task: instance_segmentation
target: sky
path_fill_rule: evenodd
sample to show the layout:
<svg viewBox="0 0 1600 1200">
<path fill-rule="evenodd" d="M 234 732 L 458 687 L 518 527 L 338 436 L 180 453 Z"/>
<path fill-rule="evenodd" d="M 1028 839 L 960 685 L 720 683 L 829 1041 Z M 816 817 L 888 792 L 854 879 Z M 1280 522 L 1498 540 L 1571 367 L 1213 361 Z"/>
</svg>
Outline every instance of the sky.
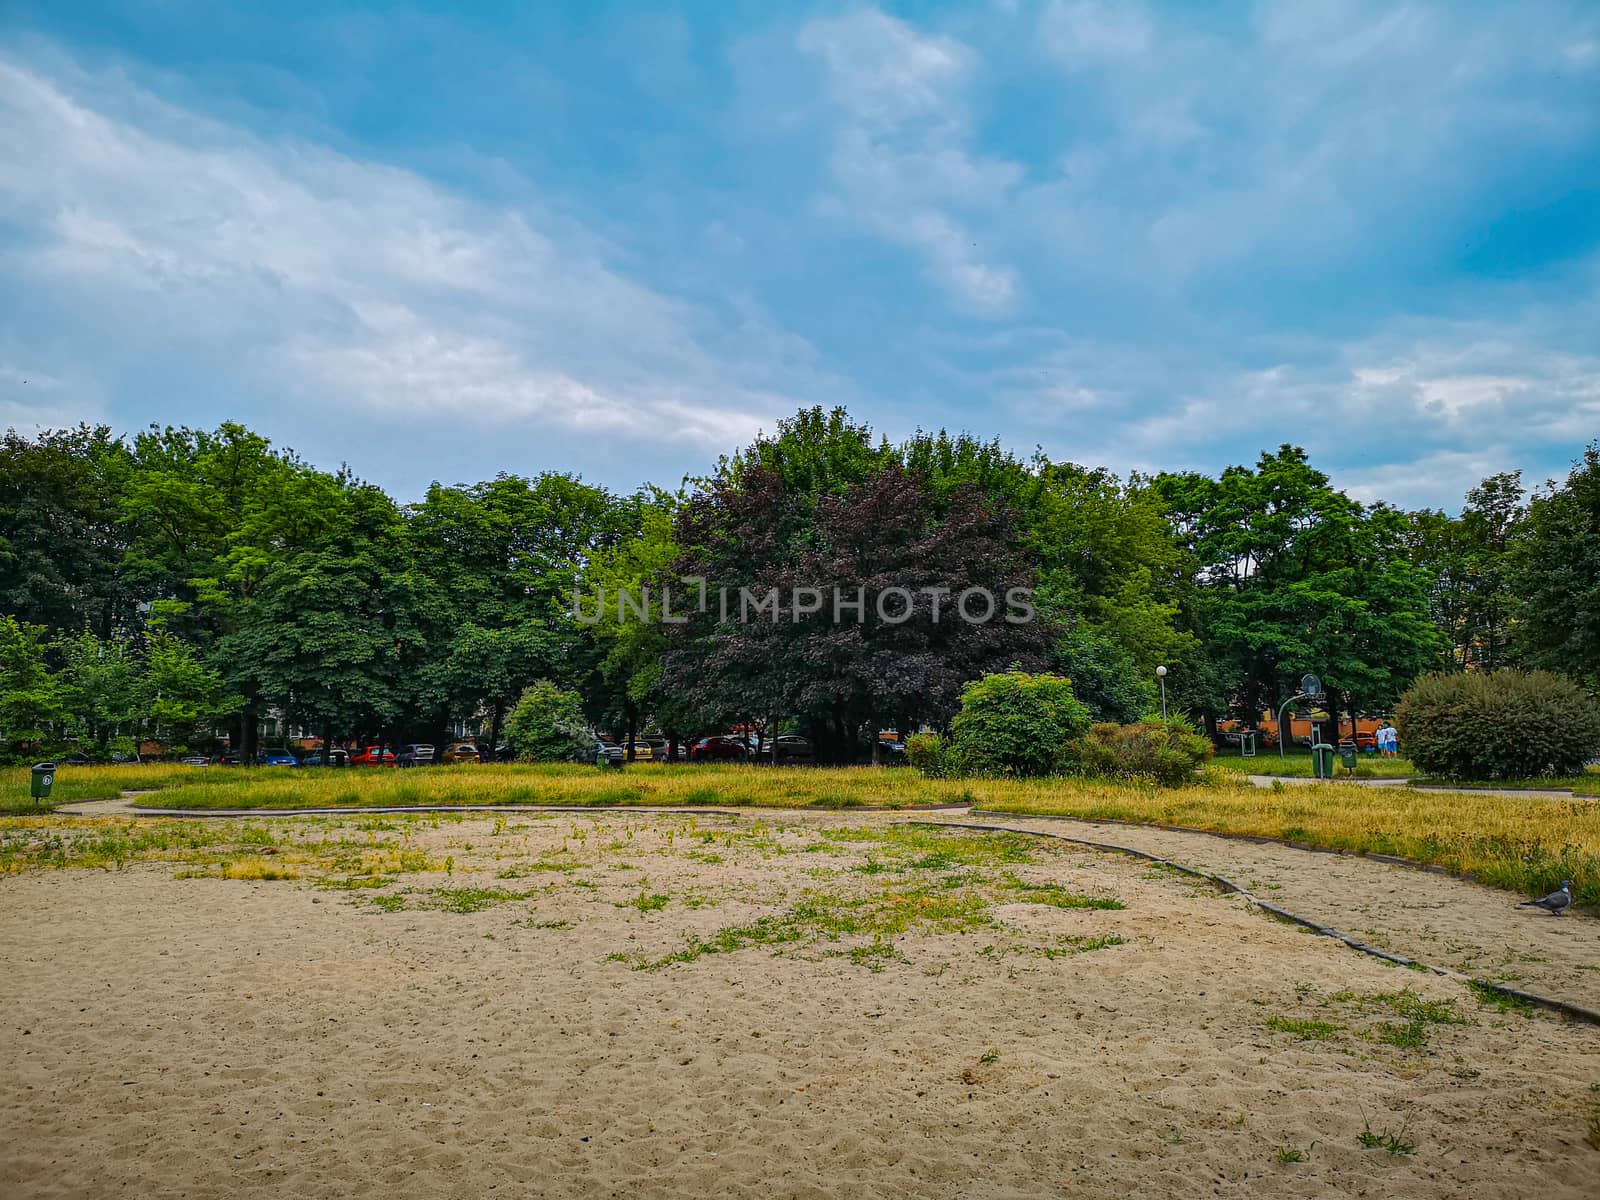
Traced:
<svg viewBox="0 0 1600 1200">
<path fill-rule="evenodd" d="M 1357 498 L 1453 509 L 1484 474 L 1521 468 L 1531 484 L 1559 474 L 1600 431 L 1600 3 L 1170 3 L 1057 0 L 957 4 L 585 3 L 355 4 L 0 0 L 0 427 L 244 423 L 324 468 L 344 464 L 407 501 L 442 483 L 559 469 L 623 490 L 699 474 L 798 407 L 842 405 L 892 439 L 943 427 L 1115 471 L 1219 470 L 1289 440 Z"/>
</svg>

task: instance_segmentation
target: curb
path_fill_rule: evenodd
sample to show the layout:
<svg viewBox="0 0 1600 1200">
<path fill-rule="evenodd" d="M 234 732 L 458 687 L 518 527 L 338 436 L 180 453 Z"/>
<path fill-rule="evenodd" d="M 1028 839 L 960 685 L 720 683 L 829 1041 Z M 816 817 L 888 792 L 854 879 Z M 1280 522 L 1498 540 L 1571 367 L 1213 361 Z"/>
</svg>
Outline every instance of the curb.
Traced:
<svg viewBox="0 0 1600 1200">
<path fill-rule="evenodd" d="M 1409 958 L 1370 945 L 1342 932 L 1259 899 L 1244 887 L 1225 877 L 1200 870 L 1140 849 L 1060 834 L 1005 826 L 964 822 L 910 821 L 915 825 L 1013 833 L 1049 838 L 1102 851 L 1120 853 L 1162 866 L 1188 876 L 1206 881 L 1226 893 L 1238 895 L 1251 905 L 1279 919 L 1340 942 L 1353 950 L 1407 968 L 1424 970 L 1433 974 L 1467 984 L 1579 1021 L 1600 1027 L 1600 1012 L 1557 999 L 1524 991 Z"/>
</svg>

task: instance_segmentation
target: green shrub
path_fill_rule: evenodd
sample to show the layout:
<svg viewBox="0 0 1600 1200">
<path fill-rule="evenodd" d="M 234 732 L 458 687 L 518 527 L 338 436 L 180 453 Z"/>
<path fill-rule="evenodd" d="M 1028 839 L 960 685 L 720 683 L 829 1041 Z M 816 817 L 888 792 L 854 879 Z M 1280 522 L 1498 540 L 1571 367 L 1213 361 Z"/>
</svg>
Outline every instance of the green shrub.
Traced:
<svg viewBox="0 0 1600 1200">
<path fill-rule="evenodd" d="M 962 774 L 958 757 L 946 739 L 940 735 L 931 733 L 920 733 L 910 737 L 906 744 L 907 761 L 926 777 L 938 779 L 953 778 Z"/>
<path fill-rule="evenodd" d="M 1079 768 L 1085 775 L 1132 779 L 1150 779 L 1168 786 L 1176 786 L 1193 781 L 1196 769 L 1215 753 L 1211 742 L 1179 721 L 1148 720 L 1126 725 L 1107 723 L 1095 724 L 1073 747 Z"/>
<path fill-rule="evenodd" d="M 518 759 L 527 762 L 554 762 L 569 761 L 589 750 L 592 740 L 587 733 L 581 710 L 581 698 L 578 693 L 565 691 L 547 680 L 540 680 L 525 691 L 506 722 L 506 741 Z"/>
<path fill-rule="evenodd" d="M 1568 679 L 1546 672 L 1497 671 L 1430 675 L 1416 681 L 1398 702 L 1395 720 L 1402 748 L 1422 773 L 1460 780 L 1518 779 L 1577 774 L 1587 760 L 1600 753 L 1600 707 Z"/>
<path fill-rule="evenodd" d="M 1072 765 L 1073 741 L 1087 732 L 1092 721 L 1086 707 L 1074 697 L 1070 680 L 1060 675 L 1014 672 L 989 675 L 965 686 L 961 709 L 952 722 L 951 752 L 956 755 L 963 772 L 982 775 L 1038 776 L 1059 773 Z"/>
</svg>

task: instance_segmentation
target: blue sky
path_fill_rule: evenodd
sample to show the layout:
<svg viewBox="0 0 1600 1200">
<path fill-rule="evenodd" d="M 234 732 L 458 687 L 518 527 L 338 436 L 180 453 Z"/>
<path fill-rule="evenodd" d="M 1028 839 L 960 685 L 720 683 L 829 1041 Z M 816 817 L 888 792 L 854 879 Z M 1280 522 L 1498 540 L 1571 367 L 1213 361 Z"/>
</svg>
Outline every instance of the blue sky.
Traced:
<svg viewBox="0 0 1600 1200">
<path fill-rule="evenodd" d="M 560 468 L 621 488 L 693 474 L 803 404 L 842 404 L 892 437 L 944 425 L 1113 469 L 1220 468 L 1290 439 L 1357 496 L 1450 507 L 1486 472 L 1522 467 L 1534 483 L 1560 471 L 1600 429 L 1600 6 L 1590 3 L 1113 4 L 1056 0 L 937 5 L 615 4 L 58 3 L 6 0 L 0 31 L 0 426 L 245 422 L 324 467 L 343 462 L 409 500 L 428 484 Z"/>
</svg>

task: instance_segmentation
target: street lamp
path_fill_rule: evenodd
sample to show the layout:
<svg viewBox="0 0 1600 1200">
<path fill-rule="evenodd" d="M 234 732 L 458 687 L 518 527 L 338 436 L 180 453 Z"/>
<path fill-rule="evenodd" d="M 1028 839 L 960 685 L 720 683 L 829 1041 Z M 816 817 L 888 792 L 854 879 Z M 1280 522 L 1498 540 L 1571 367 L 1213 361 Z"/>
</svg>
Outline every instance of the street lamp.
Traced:
<svg viewBox="0 0 1600 1200">
<path fill-rule="evenodd" d="M 1167 674 L 1167 668 L 1163 665 L 1156 667 L 1156 674 L 1160 683 L 1163 721 L 1167 720 L 1167 702 L 1165 684 L 1165 678 Z"/>
</svg>

